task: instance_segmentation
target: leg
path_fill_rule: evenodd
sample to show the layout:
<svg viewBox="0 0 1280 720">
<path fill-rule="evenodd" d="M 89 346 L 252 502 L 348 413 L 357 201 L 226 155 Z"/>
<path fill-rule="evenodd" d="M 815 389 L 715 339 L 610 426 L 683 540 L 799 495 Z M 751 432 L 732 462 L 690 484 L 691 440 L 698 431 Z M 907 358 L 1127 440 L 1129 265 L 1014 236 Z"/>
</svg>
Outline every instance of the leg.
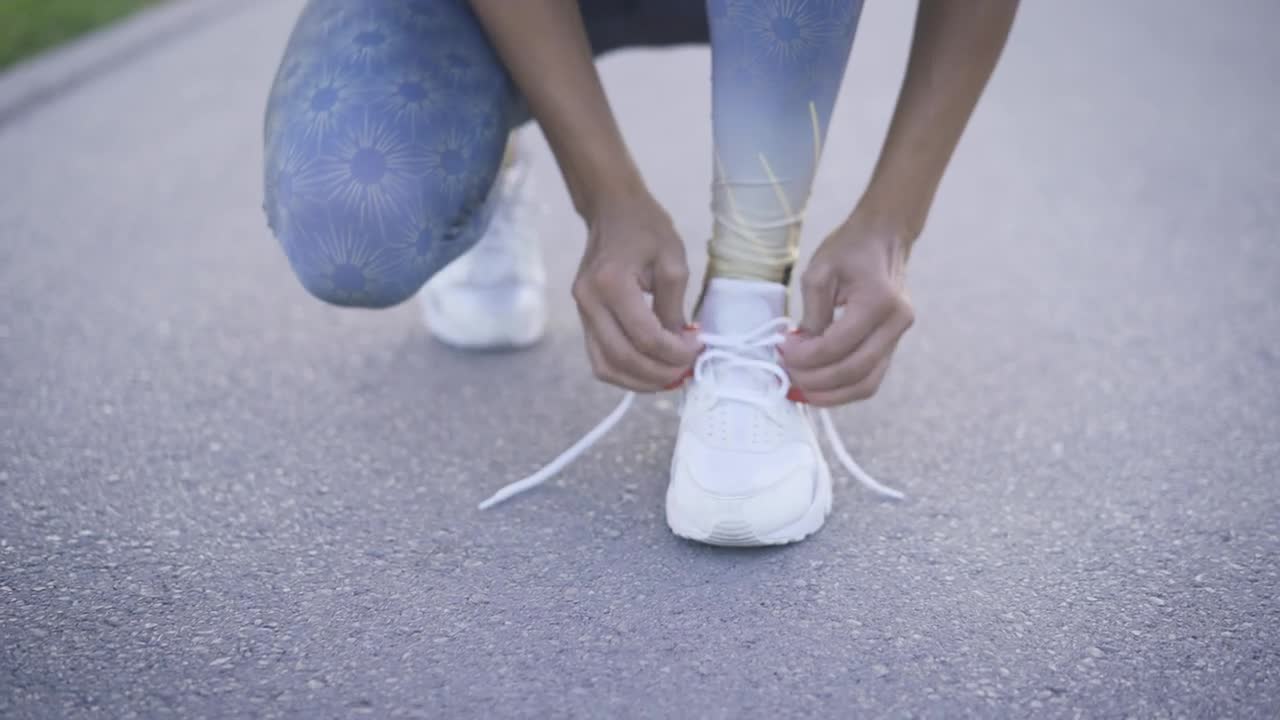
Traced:
<svg viewBox="0 0 1280 720">
<path fill-rule="evenodd" d="M 844 73 L 862 5 L 861 0 L 761 0 L 757 2 L 707 0 L 712 50 L 714 153 L 715 166 L 712 203 L 715 222 L 709 248 L 709 276 L 787 282 L 796 257 L 799 232 L 829 120 Z"/>
<path fill-rule="evenodd" d="M 686 393 L 666 501 L 667 522 L 675 534 L 701 542 L 726 545 L 771 545 L 798 541 L 819 530 L 832 506 L 832 480 L 811 413 L 789 396 L 790 380 L 778 350 L 788 326 L 786 282 L 796 254 L 797 238 L 829 118 L 851 46 L 860 3 L 856 0 L 708 0 L 712 49 L 714 152 L 714 222 L 708 276 L 697 315 L 706 349 L 698 360 Z M 844 463 L 847 455 L 824 419 L 830 443 Z"/>
<path fill-rule="evenodd" d="M 519 103 L 509 79 L 464 0 L 310 0 L 297 23 L 271 93 L 266 120 L 266 210 L 269 221 L 302 285 L 322 300 L 345 306 L 386 307 L 412 296 L 428 278 L 475 243 L 487 223 L 481 208 L 502 162 L 506 136 Z"/>
<path fill-rule="evenodd" d="M 269 100 L 266 122 L 266 213 L 276 235 L 304 287 L 323 300 L 346 306 L 379 307 L 397 304 L 415 293 L 428 279 L 475 244 L 488 224 L 485 202 L 501 165 L 507 130 L 529 120 L 526 108 L 465 0 L 309 0 L 288 45 Z M 680 0 L 635 4 L 625 0 L 581 0 L 592 45 L 599 54 L 626 45 L 659 45 L 707 41 L 706 17 L 699 6 Z"/>
</svg>

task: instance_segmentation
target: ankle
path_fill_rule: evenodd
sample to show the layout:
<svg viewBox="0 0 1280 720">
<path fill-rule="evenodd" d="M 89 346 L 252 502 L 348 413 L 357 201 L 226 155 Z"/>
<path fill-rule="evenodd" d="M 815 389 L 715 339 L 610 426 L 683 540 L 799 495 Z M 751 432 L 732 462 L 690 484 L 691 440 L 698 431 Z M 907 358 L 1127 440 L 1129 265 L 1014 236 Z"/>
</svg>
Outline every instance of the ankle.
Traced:
<svg viewBox="0 0 1280 720">
<path fill-rule="evenodd" d="M 766 272 L 750 273 L 735 272 L 725 268 L 716 262 L 714 258 L 709 258 L 707 267 L 703 274 L 701 286 L 693 310 L 693 316 L 697 317 L 701 309 L 712 280 L 716 279 L 771 283 L 780 285 L 789 292 L 789 285 L 793 266 L 789 265 L 779 272 L 770 271 Z"/>
</svg>

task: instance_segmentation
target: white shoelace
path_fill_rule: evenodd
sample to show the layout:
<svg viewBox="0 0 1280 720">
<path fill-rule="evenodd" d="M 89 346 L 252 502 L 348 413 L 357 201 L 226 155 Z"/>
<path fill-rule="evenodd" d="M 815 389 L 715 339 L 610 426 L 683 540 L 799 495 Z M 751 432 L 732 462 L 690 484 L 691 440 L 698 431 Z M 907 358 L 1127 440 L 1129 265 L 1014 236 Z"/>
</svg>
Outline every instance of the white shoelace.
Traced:
<svg viewBox="0 0 1280 720">
<path fill-rule="evenodd" d="M 731 368 L 756 369 L 773 375 L 779 380 L 770 393 L 757 393 L 717 384 L 715 392 L 718 397 L 749 403 L 765 408 L 787 396 L 791 383 L 786 371 L 777 363 L 750 356 L 753 351 L 775 348 L 785 340 L 785 333 L 793 326 L 789 318 L 776 318 L 747 333 L 740 335 L 701 333 L 698 337 L 706 347 L 694 365 L 694 381 L 717 383 L 713 373 Z M 636 393 L 628 391 L 614 410 L 590 431 L 548 464 L 529 476 L 505 486 L 478 505 L 481 510 L 486 509 L 537 486 L 554 476 L 581 456 L 621 421 L 633 403 Z M 816 408 L 827 441 L 844 469 L 865 487 L 881 495 L 895 499 L 905 499 L 904 493 L 880 483 L 860 467 L 851 456 L 840 437 L 827 409 Z"/>
</svg>

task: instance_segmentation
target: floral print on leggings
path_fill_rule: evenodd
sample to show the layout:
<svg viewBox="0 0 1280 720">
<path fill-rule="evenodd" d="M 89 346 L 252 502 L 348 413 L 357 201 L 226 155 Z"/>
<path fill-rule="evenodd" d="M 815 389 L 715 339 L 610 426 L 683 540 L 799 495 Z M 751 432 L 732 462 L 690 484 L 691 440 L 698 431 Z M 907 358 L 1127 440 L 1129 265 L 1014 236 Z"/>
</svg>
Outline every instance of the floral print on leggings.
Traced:
<svg viewBox="0 0 1280 720">
<path fill-rule="evenodd" d="M 303 285 L 317 297 L 344 306 L 382 307 L 398 303 L 413 294 L 428 277 L 467 249 L 486 223 L 480 209 L 499 168 L 515 97 L 509 80 L 465 2 L 427 0 L 311 0 L 295 27 L 271 92 L 266 119 L 265 209 L 270 223 Z"/>
<path fill-rule="evenodd" d="M 322 299 L 343 306 L 386 307 L 410 298 L 429 277 L 472 246 L 486 225 L 485 200 L 500 168 L 509 129 L 527 118 L 527 109 L 465 0 L 309 0 L 291 36 L 272 89 L 266 114 L 265 207 L 269 221 L 303 287 Z M 597 54 L 621 46 L 712 42 L 716 178 L 713 205 L 718 220 L 711 245 L 713 267 L 744 266 L 774 273 L 794 260 L 796 234 L 861 8 L 861 0 L 711 0 L 704 6 L 694 0 L 580 0 L 589 38 Z"/>
</svg>

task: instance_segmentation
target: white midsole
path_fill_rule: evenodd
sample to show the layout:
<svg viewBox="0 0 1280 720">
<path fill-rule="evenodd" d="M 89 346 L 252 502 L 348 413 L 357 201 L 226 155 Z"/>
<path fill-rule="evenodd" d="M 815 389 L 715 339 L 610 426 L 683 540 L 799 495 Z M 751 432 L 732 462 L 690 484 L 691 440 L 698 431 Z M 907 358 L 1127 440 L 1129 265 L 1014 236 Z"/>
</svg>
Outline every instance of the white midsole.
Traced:
<svg viewBox="0 0 1280 720">
<path fill-rule="evenodd" d="M 820 466 L 817 489 L 812 501 L 803 514 L 783 527 L 772 529 L 755 526 L 743 520 L 740 515 L 718 519 L 698 518 L 695 512 L 681 504 L 676 493 L 668 492 L 666 500 L 666 514 L 669 527 L 676 535 L 695 541 L 716 545 L 753 546 L 785 544 L 801 540 L 817 531 L 823 524 L 832 507 L 832 483 L 829 470 L 823 462 Z"/>
</svg>

